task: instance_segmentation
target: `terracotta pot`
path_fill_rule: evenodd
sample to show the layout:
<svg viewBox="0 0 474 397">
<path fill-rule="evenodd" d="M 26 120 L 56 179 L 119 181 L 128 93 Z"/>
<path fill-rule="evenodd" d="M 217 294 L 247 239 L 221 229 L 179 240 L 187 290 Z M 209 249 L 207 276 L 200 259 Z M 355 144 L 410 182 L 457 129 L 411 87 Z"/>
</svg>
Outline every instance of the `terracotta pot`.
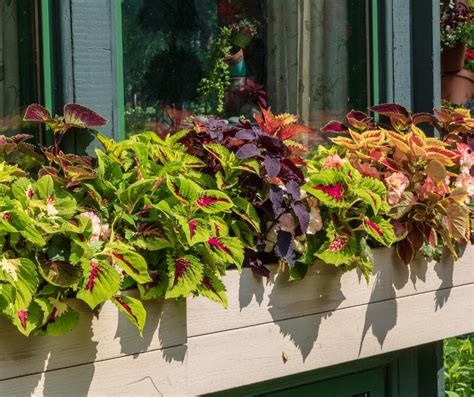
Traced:
<svg viewBox="0 0 474 397">
<path fill-rule="evenodd" d="M 463 67 L 464 63 L 465 49 L 465 45 L 461 43 L 457 43 L 454 47 L 443 47 L 441 54 L 441 69 L 442 73 L 455 73 L 460 71 Z"/>
<path fill-rule="evenodd" d="M 442 82 L 441 86 L 442 90 L 442 99 L 447 100 L 455 104 L 459 104 L 459 105 L 467 103 L 471 99 L 474 94 L 474 73 L 462 68 L 458 73 L 446 74 L 442 76 Z"/>
<path fill-rule="evenodd" d="M 224 58 L 224 60 L 229 66 L 233 66 L 238 64 L 242 61 L 244 60 L 244 54 L 242 49 L 240 49 L 240 50 L 233 54 Z"/>
</svg>

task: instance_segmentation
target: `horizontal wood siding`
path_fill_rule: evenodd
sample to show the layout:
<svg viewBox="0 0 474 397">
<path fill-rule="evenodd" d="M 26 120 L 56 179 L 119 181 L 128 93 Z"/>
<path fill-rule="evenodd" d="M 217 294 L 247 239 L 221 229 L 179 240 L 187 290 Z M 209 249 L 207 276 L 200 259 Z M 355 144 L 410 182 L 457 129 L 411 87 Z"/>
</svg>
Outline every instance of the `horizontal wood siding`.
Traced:
<svg viewBox="0 0 474 397">
<path fill-rule="evenodd" d="M 0 396 L 48 395 L 89 396 L 147 395 L 198 395 L 274 379 L 407 348 L 474 331 L 474 248 L 469 245 L 458 262 L 425 263 L 422 259 L 407 268 L 396 260 L 392 250 L 377 250 L 375 273 L 369 284 L 356 272 L 342 274 L 335 268 L 317 262 L 304 280 L 290 283 L 273 269 L 269 281 L 254 276 L 247 268 L 240 274 L 231 270 L 224 279 L 229 295 L 229 310 L 199 298 L 188 300 L 186 304 L 149 302 L 149 316 L 143 339 L 113 305 L 107 303 L 96 320 L 79 302 L 75 303 L 82 313 L 81 326 L 71 334 L 57 338 L 38 337 L 24 338 L 2 320 L 0 324 L 0 380 Z"/>
<path fill-rule="evenodd" d="M 422 257 L 408 267 L 401 263 L 392 249 L 375 249 L 375 265 L 374 273 L 368 285 L 360 273 L 354 271 L 345 273 L 330 265 L 319 262 L 314 265 L 303 280 L 289 283 L 287 273 L 278 273 L 278 267 L 272 267 L 270 278 L 266 280 L 254 275 L 249 269 L 244 269 L 241 274 L 231 271 L 224 278 L 225 285 L 233 287 L 228 288 L 229 302 L 228 310 L 222 310 L 218 304 L 203 298 L 189 299 L 187 308 L 188 324 L 188 336 L 194 336 L 251 326 L 275 321 L 350 307 L 437 290 L 474 282 L 473 248 L 468 246 L 468 251 L 453 265 L 452 259 L 446 257 L 439 263 L 427 263 Z"/>
</svg>

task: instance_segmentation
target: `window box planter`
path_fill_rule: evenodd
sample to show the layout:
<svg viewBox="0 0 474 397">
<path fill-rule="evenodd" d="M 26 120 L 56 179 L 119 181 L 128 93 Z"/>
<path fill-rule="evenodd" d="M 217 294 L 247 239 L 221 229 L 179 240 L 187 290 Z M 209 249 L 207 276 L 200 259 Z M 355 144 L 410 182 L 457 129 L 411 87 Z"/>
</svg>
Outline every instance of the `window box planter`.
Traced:
<svg viewBox="0 0 474 397">
<path fill-rule="evenodd" d="M 278 274 L 275 266 L 268 280 L 257 277 L 247 268 L 241 273 L 231 271 L 225 278 L 229 299 L 229 310 L 202 298 L 188 300 L 187 305 L 152 302 L 143 339 L 112 305 L 105 305 L 97 319 L 82 311 L 80 328 L 63 337 L 43 337 L 25 338 L 3 323 L 0 327 L 0 395 L 59 394 L 67 389 L 68 395 L 117 395 L 130 393 L 148 395 L 198 395 L 264 381 L 402 349 L 474 331 L 474 270 L 472 263 L 474 248 L 469 245 L 457 263 L 444 258 L 440 263 L 428 263 L 421 258 L 409 267 L 398 262 L 392 249 L 376 249 L 376 268 L 369 284 L 356 272 L 343 273 L 334 267 L 319 263 L 313 266 L 304 280 L 296 282 L 286 282 L 286 274 Z"/>
</svg>

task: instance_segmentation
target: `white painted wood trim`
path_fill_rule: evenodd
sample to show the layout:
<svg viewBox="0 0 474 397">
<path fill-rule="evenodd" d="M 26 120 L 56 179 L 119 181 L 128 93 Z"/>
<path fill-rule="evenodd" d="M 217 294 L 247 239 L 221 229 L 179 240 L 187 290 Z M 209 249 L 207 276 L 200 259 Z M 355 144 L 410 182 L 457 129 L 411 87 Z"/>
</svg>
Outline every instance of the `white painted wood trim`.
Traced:
<svg viewBox="0 0 474 397">
<path fill-rule="evenodd" d="M 421 257 L 411 265 L 406 266 L 399 261 L 393 249 L 375 249 L 375 266 L 374 273 L 368 285 L 360 273 L 353 271 L 344 273 L 333 266 L 320 262 L 314 265 L 303 280 L 287 282 L 288 273 L 278 273 L 277 265 L 271 268 L 271 274 L 268 280 L 254 275 L 250 269 L 244 269 L 240 275 L 237 271 L 230 272 L 223 278 L 228 292 L 229 307 L 226 311 L 216 303 L 201 297 L 188 299 L 187 309 L 188 327 L 188 336 L 194 336 L 268 323 L 291 318 L 346 308 L 396 298 L 462 285 L 474 282 L 474 246 L 469 245 L 460 259 L 455 263 L 447 256 L 439 263 L 432 262 L 428 263 Z"/>
</svg>

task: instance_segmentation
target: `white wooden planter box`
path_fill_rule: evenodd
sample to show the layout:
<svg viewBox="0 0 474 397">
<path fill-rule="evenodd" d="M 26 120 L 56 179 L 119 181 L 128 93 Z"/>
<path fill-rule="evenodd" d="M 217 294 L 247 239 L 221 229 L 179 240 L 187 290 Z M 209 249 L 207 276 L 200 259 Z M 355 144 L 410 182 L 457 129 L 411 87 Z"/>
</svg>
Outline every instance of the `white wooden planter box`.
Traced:
<svg viewBox="0 0 474 397">
<path fill-rule="evenodd" d="M 81 303 L 76 303 L 81 312 L 80 328 L 63 337 L 43 337 L 25 338 L 2 320 L 0 327 L 0 396 L 48 395 L 75 396 L 162 395 L 199 395 L 277 378 L 414 346 L 474 331 L 474 247 L 468 246 L 460 260 L 454 263 L 448 259 L 436 264 L 420 260 L 408 267 L 400 263 L 391 249 L 376 250 L 376 268 L 369 284 L 356 272 L 342 273 L 334 267 L 320 263 L 313 266 L 304 280 L 290 283 L 286 279 L 286 274 L 279 274 L 273 268 L 269 281 L 256 276 L 247 268 L 241 274 L 231 271 L 225 278 L 229 301 L 229 310 L 203 298 L 189 299 L 186 305 L 155 302 L 148 304 L 148 319 L 143 339 L 113 305 L 105 305 L 98 318 L 93 318 Z"/>
</svg>

